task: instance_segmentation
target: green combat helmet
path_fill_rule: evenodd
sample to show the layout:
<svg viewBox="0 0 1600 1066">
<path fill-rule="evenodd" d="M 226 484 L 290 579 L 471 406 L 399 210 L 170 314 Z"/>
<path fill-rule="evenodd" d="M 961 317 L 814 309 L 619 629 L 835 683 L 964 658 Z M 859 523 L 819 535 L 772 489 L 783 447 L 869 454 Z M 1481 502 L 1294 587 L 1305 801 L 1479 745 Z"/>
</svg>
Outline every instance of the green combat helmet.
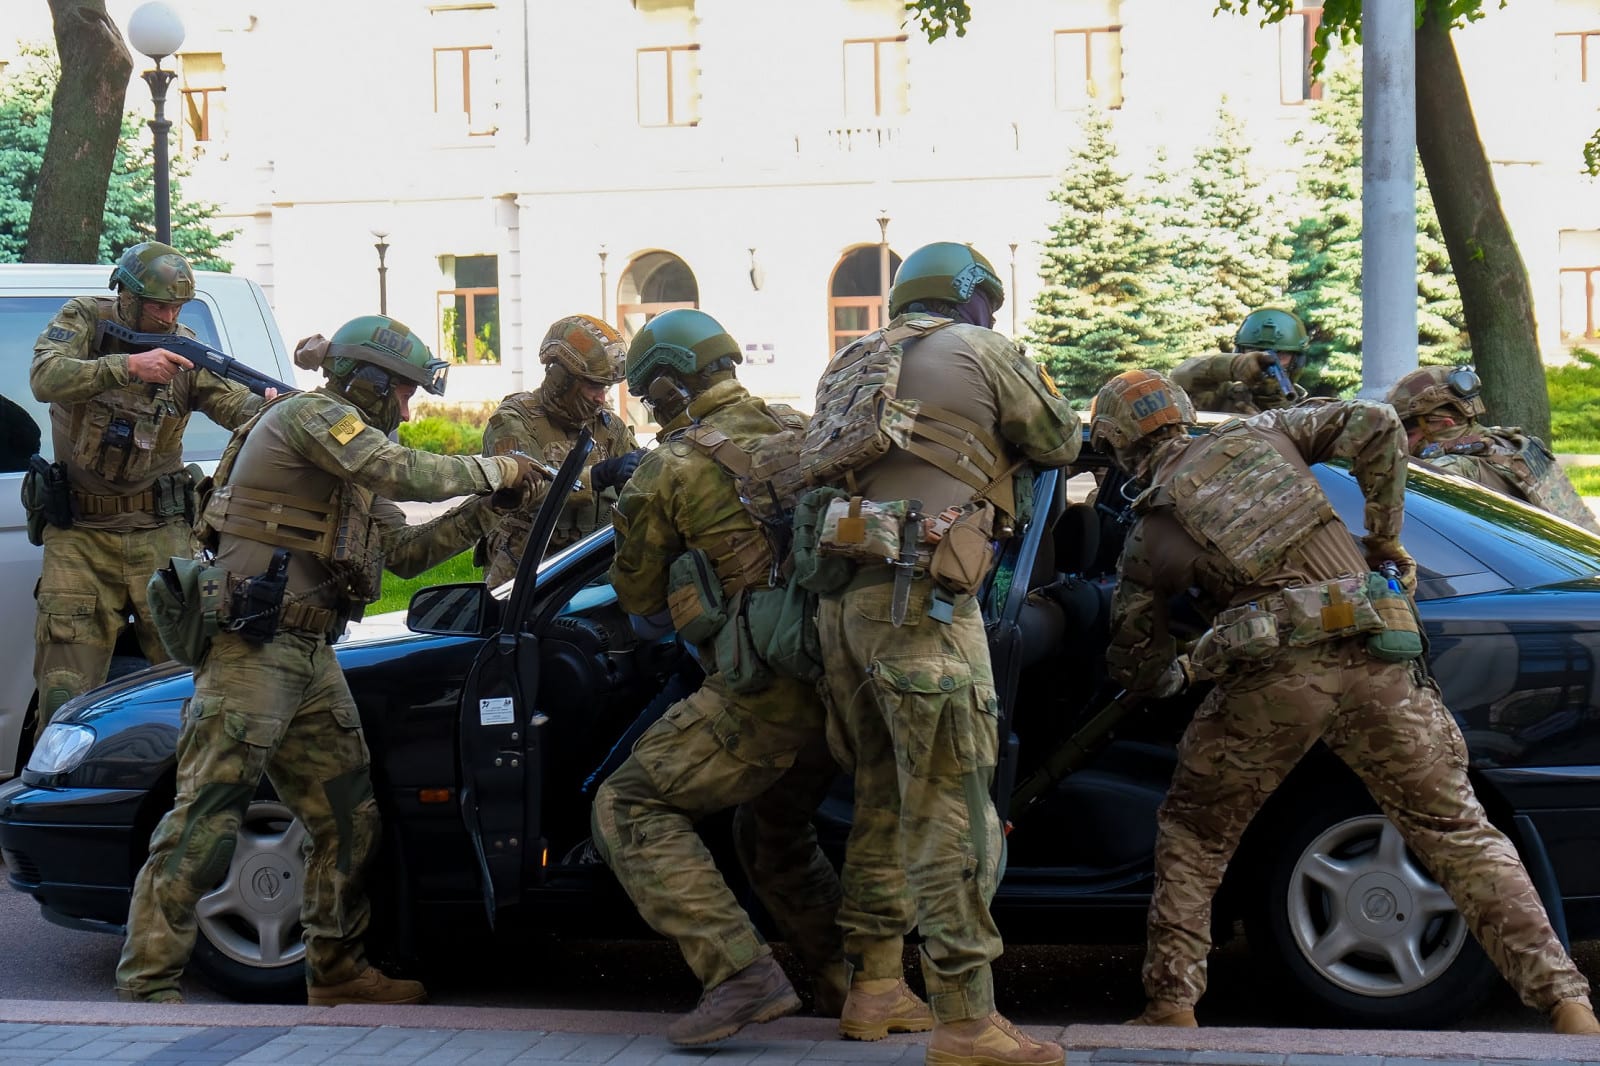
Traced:
<svg viewBox="0 0 1600 1066">
<path fill-rule="evenodd" d="M 138 298 L 167 302 L 184 302 L 193 298 L 195 291 L 194 273 L 187 259 L 173 247 L 159 242 L 145 242 L 128 247 L 118 259 L 108 284 L 111 289 L 127 292 Z"/>
<path fill-rule="evenodd" d="M 1486 409 L 1481 397 L 1482 382 L 1472 366 L 1427 366 L 1404 375 L 1390 390 L 1386 399 L 1395 409 L 1403 422 L 1409 423 L 1442 407 L 1450 407 L 1468 421 L 1485 414 Z"/>
<path fill-rule="evenodd" d="M 742 362 L 742 352 L 736 342 L 714 318 L 698 309 L 671 309 L 651 319 L 633 338 L 626 357 L 626 380 L 631 393 L 647 403 L 658 423 L 665 426 L 681 415 L 694 395 L 704 390 L 719 373 L 732 372 L 733 365 Z"/>
<path fill-rule="evenodd" d="M 910 304 L 925 300 L 957 305 L 965 304 L 980 288 L 989 298 L 992 310 L 998 310 L 1004 303 L 1004 287 L 989 261 L 969 245 L 951 242 L 936 242 L 918 249 L 905 259 L 896 273 L 889 297 L 890 316 L 898 316 Z"/>
<path fill-rule="evenodd" d="M 606 323 L 587 314 L 563 317 L 552 324 L 541 343 L 539 359 L 547 367 L 543 389 L 543 403 L 560 418 L 575 426 L 583 425 L 597 414 L 604 402 L 592 402 L 584 393 L 583 385 L 612 385 L 623 379 L 627 349 L 619 333 Z"/>
<path fill-rule="evenodd" d="M 1262 350 L 1297 353 L 1293 366 L 1297 370 L 1302 363 L 1309 339 L 1305 326 L 1297 316 L 1289 312 L 1273 308 L 1263 308 L 1252 312 L 1243 320 L 1234 338 L 1235 349 L 1239 351 Z"/>
<path fill-rule="evenodd" d="M 1109 446 L 1119 463 L 1137 476 L 1143 449 L 1136 447 L 1142 441 L 1166 427 L 1184 427 L 1196 422 L 1195 410 L 1187 394 L 1164 375 L 1152 370 L 1126 371 L 1112 378 L 1097 394 L 1091 406 L 1089 439 L 1092 446 L 1103 449 Z"/>
<path fill-rule="evenodd" d="M 417 385 L 434 395 L 443 396 L 449 364 L 434 357 L 428 347 L 402 323 L 383 315 L 366 315 L 351 320 L 339 328 L 327 345 L 321 365 L 335 387 L 368 416 L 373 425 L 388 434 L 400 424 L 400 404 L 393 388 L 395 380 Z"/>
</svg>

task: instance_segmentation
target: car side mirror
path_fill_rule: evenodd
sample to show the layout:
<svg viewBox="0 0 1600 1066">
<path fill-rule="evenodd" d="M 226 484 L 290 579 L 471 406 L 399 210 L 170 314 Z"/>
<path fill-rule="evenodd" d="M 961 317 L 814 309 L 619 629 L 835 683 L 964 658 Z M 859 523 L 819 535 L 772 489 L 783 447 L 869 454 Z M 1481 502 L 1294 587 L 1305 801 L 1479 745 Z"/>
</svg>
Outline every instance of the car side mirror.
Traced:
<svg viewBox="0 0 1600 1066">
<path fill-rule="evenodd" d="M 475 582 L 434 586 L 418 590 L 411 599 L 406 618 L 407 628 L 419 633 L 449 636 L 484 636 L 498 627 L 497 604 L 485 583 Z"/>
</svg>

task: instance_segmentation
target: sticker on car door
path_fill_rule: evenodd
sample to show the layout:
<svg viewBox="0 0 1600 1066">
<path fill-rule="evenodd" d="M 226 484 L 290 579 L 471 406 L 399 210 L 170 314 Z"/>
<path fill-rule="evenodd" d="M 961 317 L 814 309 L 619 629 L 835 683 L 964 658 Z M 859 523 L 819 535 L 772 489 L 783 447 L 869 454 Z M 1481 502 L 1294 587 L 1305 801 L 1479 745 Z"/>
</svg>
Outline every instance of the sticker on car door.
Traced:
<svg viewBox="0 0 1600 1066">
<path fill-rule="evenodd" d="M 496 725 L 509 725 L 514 724 L 515 718 L 512 698 L 508 697 L 480 699 L 480 724 L 485 726 Z"/>
</svg>

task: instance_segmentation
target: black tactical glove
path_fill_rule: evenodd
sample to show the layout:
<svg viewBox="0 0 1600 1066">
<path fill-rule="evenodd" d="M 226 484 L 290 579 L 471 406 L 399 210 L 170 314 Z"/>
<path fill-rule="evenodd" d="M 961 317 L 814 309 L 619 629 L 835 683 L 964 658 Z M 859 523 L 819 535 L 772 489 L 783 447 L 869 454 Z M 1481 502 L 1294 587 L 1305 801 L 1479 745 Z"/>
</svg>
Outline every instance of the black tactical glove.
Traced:
<svg viewBox="0 0 1600 1066">
<path fill-rule="evenodd" d="M 596 491 L 614 487 L 620 487 L 630 478 L 646 453 L 646 449 L 641 448 L 600 461 L 591 468 L 591 481 Z"/>
</svg>

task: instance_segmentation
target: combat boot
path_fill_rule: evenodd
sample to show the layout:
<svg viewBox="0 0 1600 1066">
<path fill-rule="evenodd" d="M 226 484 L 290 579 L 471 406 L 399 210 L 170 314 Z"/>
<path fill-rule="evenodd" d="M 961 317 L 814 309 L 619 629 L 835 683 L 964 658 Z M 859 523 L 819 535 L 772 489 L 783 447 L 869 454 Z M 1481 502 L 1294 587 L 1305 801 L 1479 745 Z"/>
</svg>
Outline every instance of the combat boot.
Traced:
<svg viewBox="0 0 1600 1066">
<path fill-rule="evenodd" d="M 343 1004 L 416 1004 L 426 1000 L 426 990 L 420 982 L 388 977 L 375 967 L 369 966 L 356 977 L 342 983 L 331 985 L 308 985 L 307 1000 L 309 1006 L 333 1006 Z"/>
<path fill-rule="evenodd" d="M 185 1001 L 180 991 L 176 989 L 161 989 L 145 994 L 119 988 L 117 992 L 119 1002 L 138 1003 L 181 1004 Z"/>
<path fill-rule="evenodd" d="M 1580 998 L 1561 1000 L 1550 1012 L 1551 1021 L 1556 1034 L 1571 1035 L 1600 1034 L 1600 1023 L 1588 1002 Z"/>
<path fill-rule="evenodd" d="M 1064 1050 L 1056 1043 L 1035 1040 L 1021 1032 L 996 1011 L 985 1018 L 951 1022 L 936 1022 L 925 1055 L 926 1066 L 1064 1066 Z"/>
<path fill-rule="evenodd" d="M 1133 1026 L 1152 1026 L 1193 1028 L 1199 1027 L 1192 1007 L 1182 1007 L 1169 1001 L 1151 1000 L 1140 1015 L 1123 1024 Z"/>
<path fill-rule="evenodd" d="M 696 1008 L 670 1025 L 667 1031 L 668 1038 L 676 1045 L 691 1046 L 712 1043 L 729 1037 L 748 1024 L 766 1022 L 797 1012 L 801 1005 L 800 999 L 780 966 L 771 955 L 766 954 L 703 994 Z"/>
<path fill-rule="evenodd" d="M 840 1035 L 848 1039 L 874 1041 L 883 1039 L 892 1032 L 905 1033 L 925 1032 L 933 1028 L 934 1020 L 930 1007 L 908 987 L 903 979 L 885 978 L 854 981 L 851 985 L 840 1018 Z"/>
</svg>

